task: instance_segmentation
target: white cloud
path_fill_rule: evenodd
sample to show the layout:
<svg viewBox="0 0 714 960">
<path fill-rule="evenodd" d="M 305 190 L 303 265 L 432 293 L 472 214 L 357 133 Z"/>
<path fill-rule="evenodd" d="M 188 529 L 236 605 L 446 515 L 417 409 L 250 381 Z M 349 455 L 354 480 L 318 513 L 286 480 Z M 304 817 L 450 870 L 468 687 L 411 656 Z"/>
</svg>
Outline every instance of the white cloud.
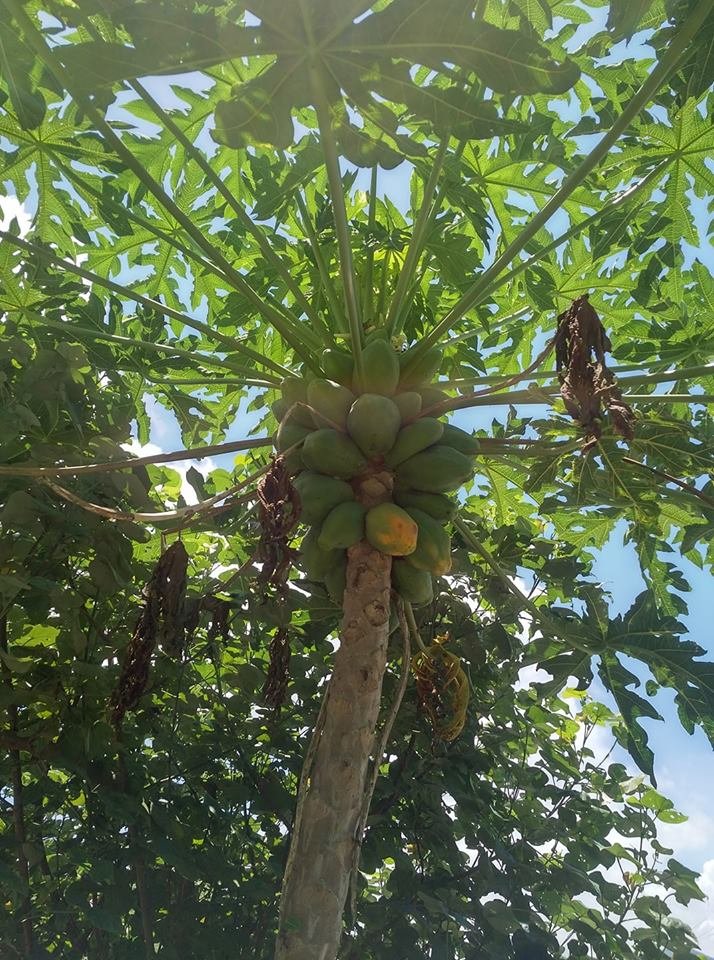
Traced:
<svg viewBox="0 0 714 960">
<path fill-rule="evenodd" d="M 707 898 L 704 902 L 693 901 L 686 907 L 670 901 L 672 913 L 688 925 L 692 930 L 701 948 L 706 954 L 714 956 L 714 858 L 705 862 L 703 866 L 701 876 L 698 883 Z"/>
<path fill-rule="evenodd" d="M 20 230 L 20 236 L 25 236 L 29 230 L 31 223 L 31 216 L 16 196 L 0 196 L 0 229 L 7 230 L 12 219 L 16 218 L 18 222 Z"/>
<path fill-rule="evenodd" d="M 658 824 L 658 839 L 666 846 L 675 850 L 675 855 L 684 861 L 686 857 L 698 860 L 703 850 L 714 852 L 714 818 L 701 809 L 688 810 L 683 811 L 690 819 L 680 824 Z M 706 862 L 714 864 L 714 859 Z"/>
</svg>

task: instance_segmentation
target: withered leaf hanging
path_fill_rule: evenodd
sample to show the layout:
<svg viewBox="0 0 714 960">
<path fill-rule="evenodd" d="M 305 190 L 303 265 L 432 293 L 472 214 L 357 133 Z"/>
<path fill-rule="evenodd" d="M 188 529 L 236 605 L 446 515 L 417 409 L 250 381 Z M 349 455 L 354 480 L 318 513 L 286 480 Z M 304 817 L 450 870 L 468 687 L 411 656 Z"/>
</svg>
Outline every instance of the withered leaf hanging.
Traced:
<svg viewBox="0 0 714 960">
<path fill-rule="evenodd" d="M 583 427 L 585 434 L 584 453 L 596 445 L 601 435 L 603 412 L 607 410 L 613 429 L 627 440 L 633 440 L 635 415 L 623 398 L 613 373 L 608 369 L 605 354 L 611 351 L 612 346 L 598 314 L 589 302 L 588 295 L 584 294 L 572 302 L 568 310 L 559 315 L 556 342 L 556 366 L 559 376 L 561 395 L 569 415 Z"/>
<path fill-rule="evenodd" d="M 259 520 L 261 528 L 261 538 L 256 558 L 262 563 L 260 578 L 265 585 L 273 588 L 279 601 L 284 595 L 294 553 L 289 544 L 290 536 L 299 518 L 300 504 L 297 492 L 293 486 L 283 457 L 277 457 L 269 470 L 262 479 L 258 487 Z M 287 689 L 290 658 L 289 633 L 285 627 L 280 627 L 271 642 L 268 673 L 263 690 L 264 699 L 277 710 L 283 703 Z"/>
<path fill-rule="evenodd" d="M 144 604 L 135 629 L 127 648 L 119 679 L 110 699 L 109 709 L 112 725 L 118 730 L 121 726 L 126 712 L 136 707 L 148 684 L 151 658 L 159 641 L 171 655 L 180 655 L 183 651 L 185 632 L 184 608 L 188 555 L 182 542 L 178 539 L 166 549 L 159 559 L 149 581 L 143 589 Z"/>
</svg>

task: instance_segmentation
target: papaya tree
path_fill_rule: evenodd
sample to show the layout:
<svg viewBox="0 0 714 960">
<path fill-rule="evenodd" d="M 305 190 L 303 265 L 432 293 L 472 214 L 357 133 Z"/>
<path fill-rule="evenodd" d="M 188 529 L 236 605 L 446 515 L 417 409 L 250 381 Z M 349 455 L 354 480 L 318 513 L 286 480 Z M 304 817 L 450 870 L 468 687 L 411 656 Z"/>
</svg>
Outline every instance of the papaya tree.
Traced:
<svg viewBox="0 0 714 960">
<path fill-rule="evenodd" d="M 3 865 L 11 893 L 2 922 L 15 957 L 270 957 L 282 960 L 398 957 L 690 956 L 695 945 L 687 928 L 669 922 L 669 901 L 700 897 L 693 873 L 666 853 L 655 827 L 680 817 L 657 789 L 646 721 L 660 718 L 655 694 L 669 690 L 684 728 L 714 737 L 714 674 L 699 645 L 685 638 L 682 564 L 710 561 L 713 498 L 707 416 L 714 293 L 707 264 L 713 2 L 388 0 L 149 0 L 131 3 L 0 0 L 0 142 L 5 221 L 0 236 L 0 308 L 3 313 L 0 616 L 4 722 Z M 626 613 L 614 615 L 592 561 L 616 531 L 633 547 L 645 585 Z M 161 424 L 176 424 L 185 448 L 128 455 L 127 444 L 158 442 Z M 614 734 L 618 763 L 596 756 L 587 737 L 604 726 Z M 209 459 L 209 469 L 177 472 L 167 464 Z M 523 685 L 519 670 L 539 667 L 538 682 Z M 610 705 L 587 692 L 596 677 Z"/>
</svg>

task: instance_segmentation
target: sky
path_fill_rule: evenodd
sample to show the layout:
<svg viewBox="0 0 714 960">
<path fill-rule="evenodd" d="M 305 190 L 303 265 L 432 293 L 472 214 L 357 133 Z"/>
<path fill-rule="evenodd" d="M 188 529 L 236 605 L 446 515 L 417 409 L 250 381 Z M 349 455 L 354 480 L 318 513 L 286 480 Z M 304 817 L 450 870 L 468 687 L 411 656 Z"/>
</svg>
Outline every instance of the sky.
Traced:
<svg viewBox="0 0 714 960">
<path fill-rule="evenodd" d="M 701 730 L 689 736 L 678 722 L 671 693 L 660 693 L 655 702 L 665 722 L 644 721 L 655 756 L 655 769 L 659 790 L 673 801 L 676 809 L 689 817 L 685 824 L 661 826 L 660 841 L 673 848 L 675 857 L 702 874 L 700 884 L 710 900 L 703 904 L 692 904 L 688 909 L 675 905 L 677 915 L 691 926 L 705 952 L 714 956 L 714 765 L 714 753 Z M 639 563 L 633 548 L 623 543 L 623 526 L 617 529 L 604 549 L 594 553 L 593 574 L 611 593 L 613 614 L 624 612 L 644 586 L 639 571 Z M 685 560 L 677 561 L 692 589 L 685 597 L 690 612 L 684 619 L 689 631 L 686 639 L 692 639 L 707 650 L 709 658 L 714 658 L 714 640 L 711 629 L 711 574 Z M 141 449 L 142 453 L 178 449 L 183 446 L 175 417 L 149 398 L 148 405 L 151 421 L 150 444 Z M 386 194 L 401 210 L 408 207 L 410 167 L 405 163 L 393 171 L 380 171 L 380 194 Z M 478 408 L 474 411 L 459 411 L 453 421 L 467 429 L 488 426 L 499 409 Z M 11 216 L 17 215 L 23 226 L 29 225 L 29 216 L 12 197 L 4 196 L 0 189 L 0 226 L 5 227 Z M 648 55 L 642 37 L 635 37 L 629 49 L 619 43 L 609 57 L 613 61 L 622 56 Z M 226 439 L 231 440 L 246 436 L 255 423 L 254 417 L 243 412 L 233 425 Z M 233 467 L 233 455 L 192 463 L 204 474 L 216 466 Z M 171 78 L 151 81 L 152 93 L 168 104 L 172 96 L 167 86 Z M 612 700 L 596 680 L 590 694 L 616 709 Z M 604 731 L 599 744 L 603 757 L 612 745 Z M 355 187 L 365 189 L 368 184 L 366 171 L 360 171 Z M 622 753 L 619 758 L 636 774 L 635 766 Z M 196 499 L 192 489 L 185 484 L 184 493 L 187 499 Z M 187 462 L 178 466 L 183 474 L 192 464 Z M 584 33 L 570 42 L 579 44 L 585 37 Z M 528 408 L 520 407 L 520 415 L 528 415 Z M 714 257 L 709 256 L 707 266 L 714 266 Z M 131 444 L 132 452 L 139 452 L 139 445 Z"/>
</svg>

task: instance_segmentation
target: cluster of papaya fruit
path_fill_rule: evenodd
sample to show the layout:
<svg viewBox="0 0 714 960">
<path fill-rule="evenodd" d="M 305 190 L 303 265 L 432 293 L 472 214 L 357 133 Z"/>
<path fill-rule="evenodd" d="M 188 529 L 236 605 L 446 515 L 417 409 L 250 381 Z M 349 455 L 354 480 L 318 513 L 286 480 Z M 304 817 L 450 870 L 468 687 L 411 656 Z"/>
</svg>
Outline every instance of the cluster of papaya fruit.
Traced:
<svg viewBox="0 0 714 960">
<path fill-rule="evenodd" d="M 432 577 L 445 574 L 451 568 L 451 543 L 446 527 L 457 506 L 446 494 L 456 490 L 473 475 L 478 441 L 467 432 L 428 415 L 428 409 L 447 397 L 429 384 L 440 366 L 441 352 L 434 348 L 414 357 L 414 350 L 399 354 L 386 339 L 373 339 L 363 350 L 363 373 L 358 379 L 350 355 L 330 348 L 324 352 L 322 362 L 325 378 L 310 375 L 286 378 L 281 385 L 282 397 L 272 406 L 279 424 L 274 445 L 284 454 L 301 502 L 301 520 L 310 526 L 300 549 L 302 567 L 308 579 L 323 582 L 334 601 L 340 603 L 344 592 L 347 548 L 365 538 L 375 548 L 394 557 L 392 568 L 393 587 L 404 599 L 415 604 L 428 603 L 433 594 Z M 364 478 L 386 472 L 392 477 L 391 499 L 368 508 L 359 501 Z"/>
</svg>

